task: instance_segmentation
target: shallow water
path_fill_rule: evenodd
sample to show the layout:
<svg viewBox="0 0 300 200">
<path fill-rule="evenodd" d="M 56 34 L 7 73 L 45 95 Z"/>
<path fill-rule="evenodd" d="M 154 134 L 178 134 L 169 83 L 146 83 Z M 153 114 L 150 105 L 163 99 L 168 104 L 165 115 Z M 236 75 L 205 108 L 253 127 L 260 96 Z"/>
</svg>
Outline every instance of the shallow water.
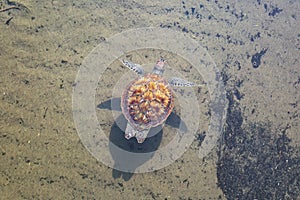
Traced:
<svg viewBox="0 0 300 200">
<path fill-rule="evenodd" d="M 0 1 L 1 10 L 0 15 L 0 60 L 1 115 L 0 122 L 0 187 L 1 199 L 125 199 L 207 199 L 297 199 L 300 195 L 299 185 L 300 161 L 299 110 L 298 106 L 299 98 L 300 69 L 299 60 L 299 1 L 219 1 L 167 1 L 163 3 L 156 1 L 63 1 Z M 222 77 L 227 94 L 228 106 L 226 114 L 226 122 L 218 142 L 209 154 L 200 159 L 198 153 L 208 137 L 209 120 L 211 115 L 211 94 L 208 87 L 194 90 L 199 103 L 199 127 L 194 136 L 194 140 L 185 153 L 167 166 L 147 173 L 131 173 L 115 170 L 94 157 L 79 136 L 73 117 L 72 97 L 78 71 L 85 59 L 96 46 L 106 44 L 110 37 L 127 30 L 147 27 L 154 27 L 177 31 L 201 45 L 212 58 Z M 116 55 L 114 59 L 99 80 L 96 90 L 94 107 L 100 124 L 108 139 L 124 149 L 133 152 L 144 152 L 153 151 L 167 145 L 175 136 L 171 134 L 176 131 L 176 117 L 184 109 L 179 106 L 175 108 L 174 115 L 163 128 L 162 132 L 140 146 L 133 139 L 128 141 L 124 139 L 120 128 L 114 118 L 110 105 L 114 87 L 128 70 L 121 67 Z M 209 78 L 196 73 L 195 66 L 187 67 L 192 61 L 180 57 L 176 48 L 173 53 L 145 48 L 131 52 L 125 52 L 122 56 L 145 65 L 152 63 L 160 56 L 166 56 L 169 62 L 182 76 L 200 84 Z M 137 168 L 150 161 L 152 157 L 137 165 Z M 122 158 L 111 155 L 116 163 Z"/>
</svg>

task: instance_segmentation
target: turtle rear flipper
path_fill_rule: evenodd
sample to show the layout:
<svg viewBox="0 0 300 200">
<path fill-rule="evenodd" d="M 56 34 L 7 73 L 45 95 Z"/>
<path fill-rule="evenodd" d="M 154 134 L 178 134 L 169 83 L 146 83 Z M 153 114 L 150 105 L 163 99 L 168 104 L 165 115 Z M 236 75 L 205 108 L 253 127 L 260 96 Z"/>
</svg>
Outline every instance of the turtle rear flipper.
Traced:
<svg viewBox="0 0 300 200">
<path fill-rule="evenodd" d="M 147 129 L 140 131 L 133 128 L 130 123 L 127 123 L 127 126 L 125 132 L 125 138 L 128 139 L 133 138 L 131 137 L 136 137 L 136 138 L 138 142 L 139 143 L 143 143 L 147 136 L 149 131 L 149 129 Z"/>
<path fill-rule="evenodd" d="M 144 70 L 141 65 L 133 63 L 123 59 L 121 62 L 127 67 L 131 70 L 138 74 L 138 75 L 142 75 L 144 74 Z"/>
</svg>

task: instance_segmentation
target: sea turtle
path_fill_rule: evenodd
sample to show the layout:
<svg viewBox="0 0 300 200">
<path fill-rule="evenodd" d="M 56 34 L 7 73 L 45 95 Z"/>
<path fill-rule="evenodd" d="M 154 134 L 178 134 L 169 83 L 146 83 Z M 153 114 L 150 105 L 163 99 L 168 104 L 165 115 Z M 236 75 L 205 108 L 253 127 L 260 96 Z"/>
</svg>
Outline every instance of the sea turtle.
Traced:
<svg viewBox="0 0 300 200">
<path fill-rule="evenodd" d="M 130 62 L 126 60 L 120 60 L 124 65 L 139 75 L 139 77 L 127 85 L 121 97 L 121 106 L 123 114 L 128 121 L 125 132 L 125 138 L 129 139 L 136 136 L 138 143 L 143 143 L 146 138 L 151 127 L 155 127 L 164 123 L 172 111 L 174 104 L 174 97 L 170 86 L 195 86 L 194 83 L 175 77 L 167 81 L 162 77 L 166 62 L 162 57 L 156 63 L 151 73 L 145 73 L 141 65 Z"/>
</svg>

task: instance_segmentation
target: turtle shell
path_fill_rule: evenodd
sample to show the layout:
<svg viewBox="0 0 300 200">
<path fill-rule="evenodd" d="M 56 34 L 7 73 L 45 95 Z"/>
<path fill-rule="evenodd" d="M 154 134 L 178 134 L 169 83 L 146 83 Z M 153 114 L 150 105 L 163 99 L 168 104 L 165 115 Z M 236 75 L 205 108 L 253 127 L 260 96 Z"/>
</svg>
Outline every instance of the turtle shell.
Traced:
<svg viewBox="0 0 300 200">
<path fill-rule="evenodd" d="M 122 96 L 121 103 L 122 110 L 125 117 L 129 122 L 132 126 L 138 130 L 142 130 L 157 126 L 163 123 L 167 118 L 170 114 L 174 106 L 174 101 L 172 91 L 168 84 L 161 76 L 154 74 L 148 74 L 131 82 L 126 88 Z"/>
</svg>

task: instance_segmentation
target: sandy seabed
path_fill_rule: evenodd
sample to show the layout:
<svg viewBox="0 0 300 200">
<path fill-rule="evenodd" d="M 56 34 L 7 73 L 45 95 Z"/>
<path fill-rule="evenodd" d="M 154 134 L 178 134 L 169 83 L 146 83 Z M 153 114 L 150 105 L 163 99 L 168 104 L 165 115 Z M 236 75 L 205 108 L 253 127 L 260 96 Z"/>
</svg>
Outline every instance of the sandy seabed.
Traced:
<svg viewBox="0 0 300 200">
<path fill-rule="evenodd" d="M 163 1 L 67 1 L 51 1 L 0 1 L 0 96 L 0 174 L 0 199 L 125 199 L 197 199 L 295 199 L 300 196 L 299 183 L 300 171 L 299 101 L 300 93 L 299 32 L 300 28 L 299 13 L 300 1 L 238 1 Z M 83 145 L 77 133 L 73 119 L 72 108 L 72 95 L 77 73 L 85 57 L 97 46 L 110 37 L 125 30 L 145 27 L 158 27 L 182 32 L 201 44 L 210 54 L 222 74 L 229 102 L 226 121 L 219 143 L 205 159 L 199 159 L 197 153 L 208 126 L 209 112 L 208 103 L 203 106 L 203 115 L 200 122 L 202 128 L 192 144 L 183 156 L 167 167 L 153 172 L 137 174 L 124 173 L 114 170 L 95 159 Z M 114 63 L 99 84 L 114 85 L 117 77 L 127 70 Z M 103 114 L 101 120 L 108 135 L 114 121 L 110 115 Z M 110 97 L 110 91 L 98 90 L 96 106 Z M 136 52 L 130 59 L 149 59 L 154 53 Z M 205 87 L 199 94 L 199 99 L 209 100 Z"/>
</svg>

